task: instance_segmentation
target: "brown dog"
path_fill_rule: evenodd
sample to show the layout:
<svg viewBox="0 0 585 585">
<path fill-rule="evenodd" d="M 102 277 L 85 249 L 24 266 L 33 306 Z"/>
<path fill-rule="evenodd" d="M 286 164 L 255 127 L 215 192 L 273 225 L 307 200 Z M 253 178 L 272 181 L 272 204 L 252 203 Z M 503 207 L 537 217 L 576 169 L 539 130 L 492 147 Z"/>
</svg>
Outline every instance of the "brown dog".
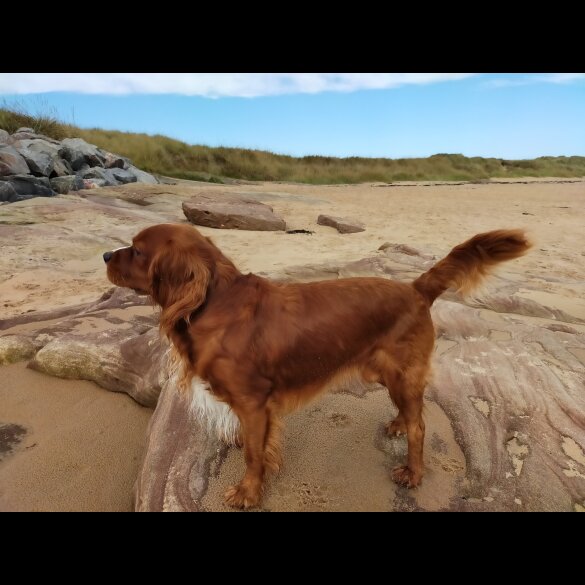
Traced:
<svg viewBox="0 0 585 585">
<path fill-rule="evenodd" d="M 392 476 L 395 482 L 408 487 L 418 486 L 423 474 L 424 423 L 422 417 L 423 395 L 435 338 L 429 309 L 435 299 L 451 286 L 470 293 L 494 265 L 523 255 L 530 246 L 522 230 L 499 230 L 477 235 L 450 251 L 449 255 L 409 285 L 380 278 L 353 278 L 311 283 L 280 284 L 252 274 L 243 275 L 215 245 L 190 225 L 161 224 L 145 229 L 134 238 L 132 246 L 103 254 L 110 282 L 147 293 L 162 309 L 159 327 L 175 347 L 183 364 L 182 383 L 192 385 L 195 410 L 212 421 L 216 428 L 233 440 L 236 433 L 243 440 L 247 469 L 241 482 L 227 491 L 225 500 L 234 507 L 247 508 L 259 504 L 265 472 L 278 470 L 281 464 L 280 438 L 283 415 L 299 407 L 333 384 L 341 374 L 361 375 L 365 381 L 383 383 L 400 412 L 387 426 L 388 435 L 406 433 L 408 441 L 408 464 L 394 469 Z"/>
</svg>

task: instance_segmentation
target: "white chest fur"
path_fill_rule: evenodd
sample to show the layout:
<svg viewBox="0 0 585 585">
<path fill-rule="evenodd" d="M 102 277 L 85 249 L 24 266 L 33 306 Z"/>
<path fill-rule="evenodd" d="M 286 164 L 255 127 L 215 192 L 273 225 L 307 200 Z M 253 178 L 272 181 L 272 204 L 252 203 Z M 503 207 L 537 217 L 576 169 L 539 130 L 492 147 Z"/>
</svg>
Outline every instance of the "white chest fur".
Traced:
<svg viewBox="0 0 585 585">
<path fill-rule="evenodd" d="M 234 444 L 238 435 L 240 423 L 238 418 L 229 405 L 216 399 L 213 395 L 210 390 L 209 384 L 199 378 L 195 377 L 191 383 L 191 391 L 190 410 L 192 414 L 207 430 L 210 433 L 216 434 L 219 438 L 229 444 Z"/>
</svg>

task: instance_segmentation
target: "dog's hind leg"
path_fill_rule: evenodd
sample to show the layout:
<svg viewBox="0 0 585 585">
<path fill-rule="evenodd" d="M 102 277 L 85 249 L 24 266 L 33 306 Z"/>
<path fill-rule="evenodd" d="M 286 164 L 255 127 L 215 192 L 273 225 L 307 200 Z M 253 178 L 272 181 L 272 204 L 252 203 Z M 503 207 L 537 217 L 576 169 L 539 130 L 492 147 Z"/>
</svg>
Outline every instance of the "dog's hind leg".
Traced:
<svg viewBox="0 0 585 585">
<path fill-rule="evenodd" d="M 406 431 L 408 443 L 408 457 L 406 466 L 399 466 L 394 469 L 392 473 L 392 478 L 396 483 L 410 488 L 418 486 L 422 479 L 424 469 L 423 458 L 423 448 L 425 432 L 425 425 L 422 416 L 424 384 L 416 387 L 411 387 L 408 392 L 410 395 L 403 404 L 401 411 L 402 419 L 400 423 L 406 427 Z"/>
<path fill-rule="evenodd" d="M 395 435 L 406 434 L 408 442 L 408 458 L 407 465 L 395 468 L 392 473 L 392 478 L 395 482 L 410 488 L 415 487 L 420 484 L 423 473 L 423 450 L 425 427 L 422 416 L 423 398 L 429 368 L 428 359 L 420 360 L 399 368 L 396 361 L 387 355 L 386 359 L 378 354 L 377 365 L 381 374 L 381 380 L 387 388 L 391 398 L 399 410 L 397 417 L 386 425 L 388 435 Z"/>
</svg>

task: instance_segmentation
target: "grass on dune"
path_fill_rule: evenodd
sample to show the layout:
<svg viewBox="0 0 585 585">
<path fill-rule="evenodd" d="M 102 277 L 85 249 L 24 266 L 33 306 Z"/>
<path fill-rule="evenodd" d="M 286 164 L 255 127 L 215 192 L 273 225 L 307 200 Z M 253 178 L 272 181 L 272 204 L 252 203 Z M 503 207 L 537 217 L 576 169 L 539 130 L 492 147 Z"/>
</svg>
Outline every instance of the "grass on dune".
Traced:
<svg viewBox="0 0 585 585">
<path fill-rule="evenodd" d="M 409 158 L 397 159 L 352 157 L 342 158 L 319 156 L 294 157 L 249 149 L 192 145 L 160 135 L 152 135 L 97 129 L 84 129 L 62 122 L 54 111 L 45 107 L 32 114 L 25 107 L 5 104 L 0 109 L 0 127 L 12 133 L 20 127 L 30 127 L 38 132 L 59 140 L 68 137 L 79 137 L 104 149 L 130 158 L 136 166 L 149 172 L 179 178 L 220 182 L 222 177 L 250 180 L 295 182 L 321 184 L 431 180 L 479 181 L 507 177 L 585 177 L 585 156 L 561 157 L 541 157 L 531 160 L 509 160 L 494 158 L 468 157 L 458 154 L 439 154 L 426 158 Z"/>
</svg>

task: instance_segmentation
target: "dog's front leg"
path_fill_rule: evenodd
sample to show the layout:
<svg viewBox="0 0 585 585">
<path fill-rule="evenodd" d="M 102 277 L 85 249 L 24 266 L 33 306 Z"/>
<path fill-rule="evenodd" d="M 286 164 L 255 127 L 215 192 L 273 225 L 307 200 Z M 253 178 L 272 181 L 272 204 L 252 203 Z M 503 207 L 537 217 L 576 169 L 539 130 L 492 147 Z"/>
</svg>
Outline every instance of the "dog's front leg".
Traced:
<svg viewBox="0 0 585 585">
<path fill-rule="evenodd" d="M 265 461 L 264 452 L 266 435 L 268 428 L 268 412 L 265 404 L 259 404 L 251 401 L 247 403 L 233 406 L 234 410 L 239 417 L 243 439 L 246 465 L 246 472 L 239 484 L 230 487 L 225 494 L 226 503 L 233 507 L 247 509 L 258 505 L 261 497 L 265 468 Z"/>
</svg>

